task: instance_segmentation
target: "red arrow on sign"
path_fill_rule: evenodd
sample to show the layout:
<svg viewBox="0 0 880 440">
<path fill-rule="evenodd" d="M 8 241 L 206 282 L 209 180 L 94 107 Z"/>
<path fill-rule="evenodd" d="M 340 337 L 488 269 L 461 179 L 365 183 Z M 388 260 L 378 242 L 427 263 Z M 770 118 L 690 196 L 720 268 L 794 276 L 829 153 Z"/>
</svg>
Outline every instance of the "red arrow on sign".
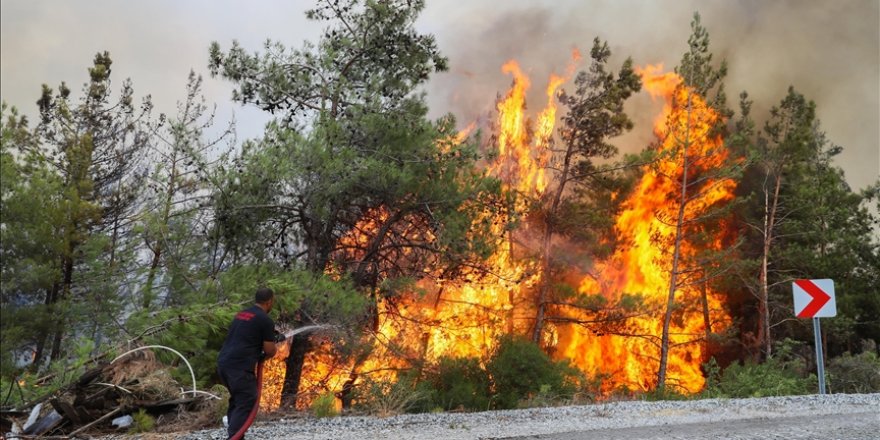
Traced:
<svg viewBox="0 0 880 440">
<path fill-rule="evenodd" d="M 812 318 L 831 298 L 830 296 L 810 280 L 806 279 L 801 280 L 795 280 L 794 283 L 796 284 L 812 297 L 812 300 L 801 311 L 797 316 L 800 318 Z"/>
</svg>

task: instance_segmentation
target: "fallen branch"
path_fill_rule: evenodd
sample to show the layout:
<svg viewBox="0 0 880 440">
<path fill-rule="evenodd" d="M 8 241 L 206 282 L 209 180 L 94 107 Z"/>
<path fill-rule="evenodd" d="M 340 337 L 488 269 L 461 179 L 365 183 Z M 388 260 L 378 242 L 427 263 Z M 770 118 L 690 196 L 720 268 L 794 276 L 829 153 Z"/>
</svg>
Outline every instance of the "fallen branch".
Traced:
<svg viewBox="0 0 880 440">
<path fill-rule="evenodd" d="M 85 425 L 73 431 L 69 435 L 70 438 L 81 432 L 105 420 L 122 411 L 123 411 L 124 407 L 120 406 L 92 422 Z"/>
</svg>

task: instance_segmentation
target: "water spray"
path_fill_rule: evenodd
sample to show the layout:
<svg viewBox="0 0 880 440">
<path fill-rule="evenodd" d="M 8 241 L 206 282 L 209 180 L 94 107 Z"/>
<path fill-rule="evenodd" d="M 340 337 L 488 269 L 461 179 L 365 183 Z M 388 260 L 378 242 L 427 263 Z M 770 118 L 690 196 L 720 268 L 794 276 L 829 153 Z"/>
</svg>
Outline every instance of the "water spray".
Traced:
<svg viewBox="0 0 880 440">
<path fill-rule="evenodd" d="M 289 339 L 298 334 L 305 333 L 316 330 L 328 328 L 335 328 L 335 325 L 325 324 L 314 324 L 290 330 L 284 333 L 285 340 Z"/>
</svg>

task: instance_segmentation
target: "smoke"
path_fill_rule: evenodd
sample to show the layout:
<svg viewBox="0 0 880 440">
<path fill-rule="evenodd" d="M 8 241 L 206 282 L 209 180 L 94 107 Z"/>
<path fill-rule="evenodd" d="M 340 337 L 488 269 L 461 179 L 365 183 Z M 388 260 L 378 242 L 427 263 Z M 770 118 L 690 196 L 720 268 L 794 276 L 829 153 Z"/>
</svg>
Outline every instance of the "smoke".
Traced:
<svg viewBox="0 0 880 440">
<path fill-rule="evenodd" d="M 431 0 L 416 24 L 419 30 L 435 35 L 442 52 L 450 58 L 451 71 L 435 76 L 426 89 L 433 114 L 455 113 L 462 126 L 485 117 L 493 108 L 496 96 L 508 88 L 511 78 L 501 73 L 501 64 L 515 57 L 533 81 L 530 100 L 536 112 L 545 101 L 541 95 L 551 72 L 563 73 L 569 61 L 572 47 L 588 50 L 595 36 L 608 41 L 614 53 L 610 66 L 617 67 L 628 56 L 638 65 L 662 63 L 670 69 L 677 65 L 686 49 L 692 15 L 698 10 L 711 37 L 711 49 L 718 60 L 727 59 L 730 70 L 725 83 L 731 105 L 735 107 L 739 92 L 746 89 L 755 101 L 755 116 L 759 119 L 784 97 L 789 84 L 814 101 L 829 139 L 845 148 L 838 160 L 853 188 L 861 188 L 878 178 L 880 170 L 880 0 L 664 0 L 473 0 L 466 2 Z M 114 60 L 114 78 L 133 78 L 136 94 L 150 93 L 158 111 L 174 113 L 190 69 L 206 75 L 207 47 L 214 39 L 226 47 L 236 38 L 249 50 L 260 50 L 263 39 L 274 38 L 296 48 L 305 39 L 315 40 L 322 25 L 305 20 L 303 12 L 312 2 L 263 2 L 260 7 L 234 1 L 146 2 L 132 4 L 108 1 L 50 2 L 11 0 L 0 3 L 2 27 L 0 58 L 0 95 L 8 102 L 34 117 L 41 82 L 54 86 L 65 80 L 76 91 L 87 80 L 86 69 L 96 51 L 109 50 Z M 210 102 L 220 103 L 218 115 L 238 114 L 240 138 L 259 136 L 267 116 L 251 107 L 241 108 L 229 102 L 231 84 L 209 77 L 204 86 Z M 628 110 L 638 127 L 616 143 L 626 152 L 638 151 L 651 141 L 651 122 L 661 107 L 643 93 L 630 100 Z"/>
<path fill-rule="evenodd" d="M 507 59 L 517 59 L 532 81 L 529 100 L 534 114 L 544 105 L 543 91 L 550 73 L 562 73 L 570 60 L 571 48 L 578 47 L 587 55 L 595 36 L 608 42 L 613 52 L 610 66 L 616 70 L 627 56 L 637 65 L 662 63 L 669 70 L 678 65 L 687 45 L 693 12 L 699 12 L 710 37 L 710 48 L 717 62 L 727 60 L 729 71 L 725 84 L 729 106 L 737 111 L 740 92 L 747 91 L 754 102 L 753 117 L 761 124 L 771 106 L 778 104 L 790 86 L 817 103 L 818 115 L 830 141 L 845 148 L 837 160 L 854 190 L 872 184 L 880 175 L 880 0 L 845 0 L 829 2 L 819 0 L 747 1 L 700 0 L 676 1 L 622 0 L 590 1 L 555 1 L 552 5 L 538 6 L 524 0 L 506 2 L 503 10 L 487 0 L 480 0 L 452 11 L 448 3 L 430 3 L 419 23 L 421 29 L 436 34 L 441 51 L 450 58 L 450 71 L 436 76 L 426 90 L 434 114 L 450 112 L 458 117 L 462 126 L 483 119 L 492 111 L 497 94 L 509 88 L 511 78 L 501 73 L 500 67 Z M 652 140 L 651 125 L 661 106 L 643 92 L 629 101 L 627 109 L 637 128 L 615 142 L 623 152 L 638 152 Z M 585 70 L 589 61 L 586 55 L 577 70 Z"/>
</svg>

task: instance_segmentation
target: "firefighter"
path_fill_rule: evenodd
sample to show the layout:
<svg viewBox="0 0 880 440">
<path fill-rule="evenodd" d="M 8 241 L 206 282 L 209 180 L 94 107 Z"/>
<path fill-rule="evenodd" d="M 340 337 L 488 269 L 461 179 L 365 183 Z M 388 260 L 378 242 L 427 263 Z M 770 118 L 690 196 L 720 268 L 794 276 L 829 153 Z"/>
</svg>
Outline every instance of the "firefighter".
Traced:
<svg viewBox="0 0 880 440">
<path fill-rule="evenodd" d="M 257 379 L 255 372 L 258 363 L 275 355 L 276 351 L 276 334 L 273 321 L 268 314 L 272 309 L 274 301 L 274 293 L 271 289 L 263 287 L 258 289 L 255 294 L 255 304 L 251 307 L 241 311 L 236 314 L 229 328 L 228 333 L 218 357 L 218 373 L 222 382 L 230 392 L 229 405 L 227 413 L 228 427 L 228 438 L 233 438 L 242 428 L 247 429 L 252 421 L 251 413 L 255 414 L 259 399 Z M 239 438 L 244 438 L 243 431 Z"/>
</svg>

